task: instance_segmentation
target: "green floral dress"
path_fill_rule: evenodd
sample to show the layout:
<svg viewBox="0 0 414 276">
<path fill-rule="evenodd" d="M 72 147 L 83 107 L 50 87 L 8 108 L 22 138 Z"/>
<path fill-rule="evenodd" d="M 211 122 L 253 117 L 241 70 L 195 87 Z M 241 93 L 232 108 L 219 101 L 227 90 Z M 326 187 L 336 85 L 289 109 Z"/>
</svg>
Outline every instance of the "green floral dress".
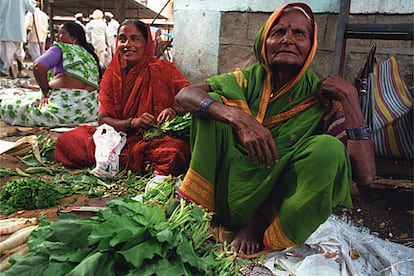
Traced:
<svg viewBox="0 0 414 276">
<path fill-rule="evenodd" d="M 55 43 L 62 49 L 64 73 L 81 80 L 87 84 L 96 88 L 95 92 L 79 89 L 73 89 L 65 88 L 53 89 L 49 98 L 49 103 L 41 108 L 37 107 L 42 95 L 41 92 L 35 92 L 24 89 L 14 89 L 13 97 L 5 97 L 1 100 L 0 107 L 0 114 L 4 122 L 12 125 L 33 126 L 48 126 L 52 127 L 63 126 L 76 126 L 83 123 L 94 121 L 97 119 L 98 111 L 98 103 L 99 73 L 96 61 L 83 47 L 73 44 Z"/>
</svg>

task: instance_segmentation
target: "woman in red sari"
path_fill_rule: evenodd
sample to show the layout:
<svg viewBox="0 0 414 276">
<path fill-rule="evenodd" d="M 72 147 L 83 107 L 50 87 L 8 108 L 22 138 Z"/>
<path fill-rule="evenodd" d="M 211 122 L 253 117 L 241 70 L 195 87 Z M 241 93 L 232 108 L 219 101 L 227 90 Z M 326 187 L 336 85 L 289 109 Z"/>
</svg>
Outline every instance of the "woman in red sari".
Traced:
<svg viewBox="0 0 414 276">
<path fill-rule="evenodd" d="M 98 119 L 99 125 L 106 123 L 119 131 L 127 133 L 127 142 L 120 155 L 120 165 L 139 173 L 148 162 L 152 165 L 157 175 L 178 175 L 184 172 L 187 167 L 190 156 L 189 145 L 184 141 L 168 136 L 164 136 L 147 141 L 143 140 L 142 130 L 153 127 L 167 120 L 172 120 L 180 109 L 175 100 L 176 95 L 180 89 L 189 85 L 189 81 L 171 63 L 160 60 L 153 56 L 153 45 L 149 26 L 139 21 L 127 20 L 121 24 L 118 33 L 118 50 L 105 72 L 100 86 L 99 99 L 100 105 Z M 96 129 L 90 126 L 80 126 L 74 130 L 61 134 L 56 141 L 55 160 L 73 168 L 92 167 L 95 163 L 95 146 L 92 136 Z"/>
</svg>

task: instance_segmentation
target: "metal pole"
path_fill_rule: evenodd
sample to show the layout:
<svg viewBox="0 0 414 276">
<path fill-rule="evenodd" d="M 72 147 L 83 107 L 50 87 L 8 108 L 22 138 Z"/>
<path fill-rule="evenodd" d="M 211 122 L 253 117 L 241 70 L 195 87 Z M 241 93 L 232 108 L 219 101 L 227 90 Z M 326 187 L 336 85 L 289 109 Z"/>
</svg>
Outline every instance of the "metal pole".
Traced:
<svg viewBox="0 0 414 276">
<path fill-rule="evenodd" d="M 169 0 L 168 0 L 163 7 L 154 18 L 150 25 L 151 26 L 153 25 L 155 21 L 159 16 L 161 13 L 169 3 L 171 1 Z"/>
</svg>

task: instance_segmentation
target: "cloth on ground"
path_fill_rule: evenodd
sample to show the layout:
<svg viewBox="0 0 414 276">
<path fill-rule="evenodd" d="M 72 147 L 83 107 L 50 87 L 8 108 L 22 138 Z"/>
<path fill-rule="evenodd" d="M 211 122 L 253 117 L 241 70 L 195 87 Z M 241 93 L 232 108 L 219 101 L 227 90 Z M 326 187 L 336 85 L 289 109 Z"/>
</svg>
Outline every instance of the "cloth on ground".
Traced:
<svg viewBox="0 0 414 276">
<path fill-rule="evenodd" d="M 291 275 L 301 276 L 302 275 L 327 275 L 331 276 L 338 275 L 412 275 L 414 268 L 414 249 L 410 247 L 377 238 L 366 229 L 351 224 L 334 215 L 333 215 L 313 233 L 304 244 L 287 248 L 281 251 L 277 251 L 267 254 L 265 260 L 265 265 L 276 275 L 284 276 Z"/>
</svg>

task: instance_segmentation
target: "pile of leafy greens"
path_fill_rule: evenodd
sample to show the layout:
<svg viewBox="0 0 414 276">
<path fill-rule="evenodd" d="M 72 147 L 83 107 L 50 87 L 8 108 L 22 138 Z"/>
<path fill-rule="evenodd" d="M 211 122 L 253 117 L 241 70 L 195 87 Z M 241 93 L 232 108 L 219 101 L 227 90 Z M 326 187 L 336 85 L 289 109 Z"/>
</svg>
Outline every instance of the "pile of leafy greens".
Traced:
<svg viewBox="0 0 414 276">
<path fill-rule="evenodd" d="M 25 209 L 29 210 L 45 208 L 57 205 L 59 194 L 54 188 L 54 186 L 38 178 L 23 177 L 23 178 L 14 179 L 3 186 L 0 193 L 0 214 L 8 215 L 19 209 Z"/>
<path fill-rule="evenodd" d="M 81 219 L 69 214 L 61 215 L 55 223 L 43 221 L 39 227 L 33 231 L 29 239 L 28 244 L 30 251 L 24 256 L 16 256 L 12 258 L 12 267 L 5 271 L 4 275 L 146 275 L 238 275 L 238 260 L 234 255 L 223 249 L 223 244 L 217 245 L 206 241 L 211 214 L 193 204 L 181 200 L 167 206 L 162 207 L 129 199 L 115 199 L 107 203 L 107 208 L 99 212 L 96 216 Z"/>
</svg>

